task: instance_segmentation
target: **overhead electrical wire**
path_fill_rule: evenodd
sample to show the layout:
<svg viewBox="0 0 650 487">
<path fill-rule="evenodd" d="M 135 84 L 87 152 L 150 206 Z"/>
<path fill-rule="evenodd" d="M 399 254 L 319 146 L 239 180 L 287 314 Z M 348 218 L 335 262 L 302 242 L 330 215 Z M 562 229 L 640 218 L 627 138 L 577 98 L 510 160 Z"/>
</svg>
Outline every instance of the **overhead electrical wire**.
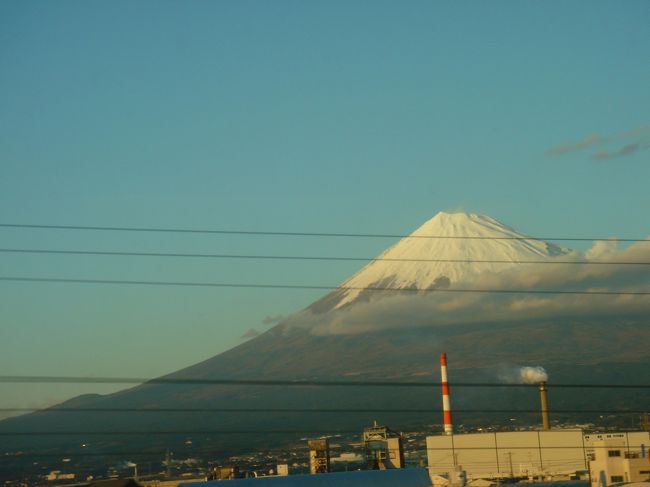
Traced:
<svg viewBox="0 0 650 487">
<path fill-rule="evenodd" d="M 128 450 L 110 451 L 89 451 L 47 452 L 19 452 L 15 454 L 7 454 L 0 456 L 0 460 L 10 461 L 22 458 L 52 457 L 61 458 L 90 457 L 125 457 L 160 456 L 165 457 L 168 453 L 189 454 L 213 453 L 214 449 L 210 447 L 193 448 L 175 447 L 173 451 L 167 448 L 156 451 Z M 565 449 L 579 450 L 584 448 L 582 446 L 564 445 L 543 445 L 539 444 L 534 446 L 528 445 L 516 445 L 499 448 L 506 449 L 522 449 L 531 450 Z M 450 451 L 449 447 L 419 447 L 417 451 Z M 612 447 L 607 445 L 585 445 L 584 450 L 596 450 L 610 448 Z M 483 450 L 487 447 L 461 447 L 455 446 L 454 450 Z M 486 464 L 493 465 L 492 462 L 473 461 L 462 463 L 466 465 L 482 465 Z M 551 460 L 545 459 L 544 464 L 559 463 L 566 464 L 567 460 Z M 261 448 L 260 451 L 279 451 L 286 454 L 286 450 Z M 635 449 L 641 449 L 642 445 L 630 444 L 626 448 Z M 569 462 L 578 465 L 584 465 L 583 461 L 577 459 Z M 337 449 L 331 445 L 329 449 Z M 359 434 L 358 430 L 353 433 Z M 304 456 L 308 456 L 305 451 Z"/>
<path fill-rule="evenodd" d="M 286 289 L 301 290 L 328 290 L 386 292 L 419 293 L 460 293 L 483 294 L 530 294 L 553 295 L 583 295 L 606 296 L 650 296 L 650 291 L 618 291 L 596 290 L 568 290 L 526 289 L 436 288 L 409 288 L 358 286 L 338 286 L 291 284 L 236 283 L 176 281 L 126 280 L 97 279 L 69 278 L 10 276 L 0 276 L 0 281 L 9 282 L 16 282 L 74 284 L 136 285 L 143 286 L 228 288 Z"/>
<path fill-rule="evenodd" d="M 525 260 L 485 259 L 447 259 L 425 258 L 396 258 L 374 257 L 304 256 L 288 255 L 255 255 L 233 254 L 197 253 L 163 252 L 108 251 L 88 250 L 31 249 L 15 248 L 0 248 L 0 253 L 41 254 L 60 255 L 80 255 L 130 257 L 190 258 L 219 259 L 264 260 L 330 261 L 355 261 L 372 262 L 376 261 L 395 262 L 464 263 L 517 264 L 564 265 L 630 265 L 645 266 L 650 265 L 649 261 L 619 261 L 577 260 L 573 261 L 561 260 Z"/>
<path fill-rule="evenodd" d="M 209 454 L 214 455 L 215 452 L 214 447 L 203 447 L 199 448 L 193 447 L 186 448 L 182 447 L 174 447 L 173 451 L 167 448 L 162 450 L 154 451 L 130 450 L 118 450 L 120 451 L 110 450 L 105 452 L 99 451 L 84 451 L 84 449 L 75 452 L 71 451 L 54 453 L 50 451 L 46 452 L 26 452 L 22 451 L 14 454 L 8 454 L 0 455 L 0 461 L 14 461 L 22 458 L 47 457 L 64 458 L 87 457 L 117 457 L 160 456 L 165 457 L 168 453 L 175 454 Z M 275 451 L 285 452 L 287 450 L 264 448 L 264 452 Z M 330 450 L 335 448 L 330 445 Z M 75 469 L 80 468 L 77 465 Z"/>
<path fill-rule="evenodd" d="M 369 380 L 363 381 L 292 379 L 208 379 L 176 378 L 163 377 L 159 378 L 109 377 L 53 376 L 34 376 L 0 375 L 0 383 L 69 383 L 116 384 L 144 384 L 209 385 L 281 386 L 303 387 L 307 386 L 328 387 L 404 387 L 423 388 L 440 387 L 442 382 L 426 381 L 421 382 L 403 381 Z M 546 385 L 547 388 L 629 389 L 650 389 L 650 384 L 640 384 L 558 383 Z M 456 382 L 453 387 L 538 388 L 538 383 L 492 383 L 470 382 Z"/>
<path fill-rule="evenodd" d="M 48 452 L 19 452 L 14 454 L 6 453 L 4 455 L 0 455 L 0 461 L 15 461 L 22 458 L 30 458 L 47 457 L 62 458 L 85 457 L 121 457 L 130 456 L 134 457 L 139 456 L 165 456 L 167 452 L 167 449 L 163 450 L 157 451 L 143 451 L 139 450 L 135 451 L 130 451 L 126 450 L 122 451 L 93 452 L 80 450 L 76 452 L 72 452 L 72 451 L 56 453 Z"/>
<path fill-rule="evenodd" d="M 254 430 L 180 430 L 158 431 L 154 430 L 140 431 L 81 431 L 55 432 L 49 431 L 8 433 L 0 432 L 0 437 L 15 436 L 144 436 L 148 435 L 163 436 L 188 436 L 217 435 L 246 434 L 311 434 L 332 436 L 348 434 L 359 434 L 359 430 L 287 430 L 283 429 L 267 430 Z M 607 445 L 586 445 L 582 446 L 572 445 L 510 445 L 502 448 L 513 449 L 523 449 L 532 450 L 551 449 L 555 450 L 560 449 L 566 450 L 612 448 Z M 36 456 L 49 456 L 49 453 L 33 453 L 29 452 L 11 456 L 3 455 L 7 458 L 14 458 Z M 453 450 L 485 450 L 486 446 L 454 446 Z M 449 446 L 425 447 L 425 451 L 449 451 Z M 56 454 L 58 456 L 83 456 L 83 451 L 78 453 Z M 95 452 L 88 452 L 92 454 L 109 455 L 112 453 Z M 628 445 L 627 448 L 641 448 L 642 445 Z M 158 453 L 151 452 L 151 454 L 165 454 L 167 451 Z"/>
<path fill-rule="evenodd" d="M 86 435 L 109 436 L 141 436 L 154 435 L 158 436 L 177 435 L 220 435 L 243 434 L 315 434 L 319 435 L 326 434 L 332 435 L 358 433 L 358 430 L 306 430 L 296 429 L 242 430 L 239 429 L 235 430 L 153 430 L 133 431 L 129 430 L 119 431 L 114 430 L 108 431 L 22 431 L 18 432 L 0 431 L 0 437 L 15 436 L 82 436 Z"/>
<path fill-rule="evenodd" d="M 95 408 L 71 407 L 23 408 L 0 408 L 0 412 L 29 412 L 70 413 L 85 412 L 96 413 L 175 413 L 301 413 L 383 413 L 428 414 L 442 413 L 443 409 L 431 408 L 410 409 L 398 408 L 244 408 L 226 407 L 204 408 L 123 408 L 101 407 Z M 553 409 L 553 413 L 574 414 L 606 414 L 610 415 L 623 414 L 642 414 L 648 412 L 644 410 L 591 410 L 569 409 Z M 539 408 L 535 409 L 460 409 L 454 408 L 455 413 L 533 414 L 539 414 Z"/>
<path fill-rule="evenodd" d="M 162 450 L 158 452 L 136 451 L 81 452 L 75 452 L 53 453 L 49 452 L 41 453 L 22 453 L 19 455 L 5 455 L 0 457 L 0 461 L 7 461 L 16 460 L 22 458 L 46 458 L 51 457 L 56 458 L 97 457 L 119 457 L 123 458 L 154 457 L 159 457 L 164 458 L 166 454 L 166 450 Z M 507 447 L 515 449 L 530 449 L 539 450 L 560 448 L 564 449 L 569 448 L 577 449 L 580 447 L 562 446 L 558 447 L 541 445 L 537 446 Z M 580 460 L 566 461 L 550 461 L 546 459 L 544 465 L 555 464 L 565 465 L 569 464 L 583 466 L 585 462 Z M 491 462 L 471 461 L 464 461 L 463 466 L 472 466 L 495 465 Z M 208 453 L 212 450 L 207 450 L 203 452 L 196 452 L 195 449 L 173 449 L 182 454 Z M 420 450 L 440 451 L 444 452 L 450 449 L 446 449 L 424 448 Z M 636 448 L 640 449 L 641 445 L 629 445 L 629 448 Z M 87 467 L 83 470 L 90 472 L 95 472 L 91 467 Z M 586 449 L 598 449 L 602 446 L 590 446 Z M 458 450 L 465 450 L 470 448 L 455 448 Z M 304 456 L 306 459 L 307 455 L 305 452 Z M 78 470 L 79 466 L 74 467 Z"/>
<path fill-rule="evenodd" d="M 170 233 L 193 234 L 242 235 L 272 236 L 323 237 L 370 238 L 387 238 L 438 239 L 467 240 L 508 240 L 531 241 L 601 241 L 624 242 L 650 242 L 650 239 L 622 238 L 597 238 L 575 237 L 534 237 L 530 236 L 522 237 L 461 236 L 384 234 L 339 232 L 302 232 L 231 230 L 217 229 L 199 229 L 177 228 L 151 227 L 98 226 L 82 225 L 25 224 L 20 223 L 0 223 L 0 228 L 40 229 L 61 230 L 130 232 Z"/>
<path fill-rule="evenodd" d="M 359 434 L 359 430 L 330 430 L 326 429 L 316 430 L 290 429 L 263 429 L 259 430 L 253 429 L 236 430 L 153 430 L 133 431 L 129 430 L 121 431 L 46 431 L 0 432 L 0 437 L 23 436 L 146 436 L 150 435 L 159 436 L 186 436 L 256 434 L 273 434 L 324 435 L 331 436 L 347 434 Z M 537 450 L 541 448 L 554 449 L 579 449 L 584 447 L 573 445 L 564 445 L 512 446 L 508 445 L 507 448 L 526 449 L 533 449 Z M 482 450 L 487 448 L 483 446 L 472 447 L 468 446 L 464 447 L 455 446 L 454 448 L 460 450 Z M 449 450 L 450 447 L 430 447 L 426 450 Z M 586 446 L 583 448 L 595 448 L 595 446 Z"/>
</svg>

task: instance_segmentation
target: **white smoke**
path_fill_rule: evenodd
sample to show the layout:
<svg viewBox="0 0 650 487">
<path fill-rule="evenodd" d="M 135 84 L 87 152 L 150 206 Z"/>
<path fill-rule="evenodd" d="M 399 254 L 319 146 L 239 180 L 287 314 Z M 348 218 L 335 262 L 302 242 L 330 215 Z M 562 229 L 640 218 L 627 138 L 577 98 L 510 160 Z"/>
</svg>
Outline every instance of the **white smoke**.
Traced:
<svg viewBox="0 0 650 487">
<path fill-rule="evenodd" d="M 519 368 L 519 381 L 525 383 L 530 384 L 537 383 L 548 380 L 548 375 L 544 368 L 540 366 L 527 366 Z"/>
</svg>

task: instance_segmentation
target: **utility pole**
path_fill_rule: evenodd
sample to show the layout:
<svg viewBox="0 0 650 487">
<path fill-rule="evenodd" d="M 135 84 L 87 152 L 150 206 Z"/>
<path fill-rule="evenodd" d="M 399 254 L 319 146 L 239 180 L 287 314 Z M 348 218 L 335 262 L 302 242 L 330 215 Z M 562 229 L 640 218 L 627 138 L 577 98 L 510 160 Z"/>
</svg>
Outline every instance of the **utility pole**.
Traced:
<svg viewBox="0 0 650 487">
<path fill-rule="evenodd" d="M 642 430 L 645 431 L 650 431 L 650 413 L 646 412 L 641 415 L 640 420 L 640 425 Z"/>
<path fill-rule="evenodd" d="M 169 449 L 167 449 L 166 452 L 166 477 L 169 478 L 171 477 L 171 454 Z"/>
<path fill-rule="evenodd" d="M 513 478 L 514 478 L 514 474 L 512 460 L 512 452 L 508 451 L 510 452 L 507 452 L 509 462 L 510 472 L 510 477 Z"/>
</svg>

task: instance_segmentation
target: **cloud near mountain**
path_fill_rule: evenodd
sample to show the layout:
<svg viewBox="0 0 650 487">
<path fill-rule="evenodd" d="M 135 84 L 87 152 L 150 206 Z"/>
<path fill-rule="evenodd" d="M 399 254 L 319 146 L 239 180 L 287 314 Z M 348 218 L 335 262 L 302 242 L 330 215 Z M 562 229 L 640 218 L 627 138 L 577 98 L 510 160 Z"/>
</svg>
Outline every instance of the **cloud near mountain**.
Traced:
<svg viewBox="0 0 650 487">
<path fill-rule="evenodd" d="M 638 142 L 636 143 L 626 145 L 617 150 L 611 151 L 607 149 L 603 149 L 596 152 L 592 154 L 591 158 L 598 160 L 604 160 L 617 158 L 633 154 L 641 150 L 648 149 L 650 145 L 646 144 L 644 145 Z"/>
<path fill-rule="evenodd" d="M 284 315 L 283 315 L 277 314 L 279 315 L 269 315 L 265 316 L 262 322 L 265 325 L 274 325 L 280 322 L 286 318 Z"/>
<path fill-rule="evenodd" d="M 288 327 L 307 327 L 313 335 L 348 335 L 388 329 L 402 329 L 459 324 L 528 322 L 544 320 L 555 321 L 570 319 L 576 321 L 649 318 L 650 314 L 650 295 L 523 294 L 459 292 L 453 290 L 470 290 L 602 291 L 650 292 L 650 274 L 648 265 L 608 264 L 594 264 L 598 262 L 650 262 L 650 243 L 638 242 L 623 250 L 618 250 L 616 242 L 596 242 L 586 253 L 572 252 L 548 259 L 550 261 L 588 261 L 590 265 L 542 264 L 520 264 L 512 266 L 501 272 L 486 271 L 463 282 L 452 282 L 448 289 L 419 292 L 413 290 L 377 292 L 349 305 L 319 313 L 308 309 L 294 315 L 284 322 Z"/>
<path fill-rule="evenodd" d="M 253 328 L 251 328 L 245 332 L 240 338 L 243 339 L 248 339 L 258 337 L 256 336 L 260 335 L 260 332 Z"/>
<path fill-rule="evenodd" d="M 637 138 L 635 142 L 626 144 L 615 149 L 611 148 L 603 148 L 592 153 L 590 157 L 595 160 L 606 160 L 618 158 L 634 154 L 640 151 L 650 148 L 650 125 L 646 124 L 614 135 L 591 134 L 578 141 L 567 142 L 557 146 L 552 147 L 546 150 L 545 154 L 549 156 L 560 156 L 565 154 L 580 151 L 595 146 L 608 144 L 611 145 L 623 140 L 631 138 Z"/>
<path fill-rule="evenodd" d="M 546 155 L 561 155 L 572 152 L 578 151 L 583 149 L 605 141 L 605 137 L 599 134 L 592 134 L 578 141 L 569 142 L 550 148 L 545 151 Z"/>
</svg>

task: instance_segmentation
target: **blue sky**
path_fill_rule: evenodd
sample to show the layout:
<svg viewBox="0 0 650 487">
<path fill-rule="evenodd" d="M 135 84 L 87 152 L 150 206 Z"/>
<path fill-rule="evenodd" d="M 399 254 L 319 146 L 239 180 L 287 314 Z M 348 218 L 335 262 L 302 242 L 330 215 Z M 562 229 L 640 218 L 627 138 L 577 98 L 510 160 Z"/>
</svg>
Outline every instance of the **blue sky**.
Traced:
<svg viewBox="0 0 650 487">
<path fill-rule="evenodd" d="M 408 233 L 440 210 L 461 208 L 484 213 L 534 235 L 643 237 L 649 234 L 650 109 L 650 4 L 645 1 L 504 2 L 254 1 L 113 1 L 6 1 L 0 4 L 0 222 L 17 223 L 379 233 Z M 0 283 L 0 369 L 6 374 L 154 376 L 186 366 L 235 346 L 248 328 L 264 329 L 263 318 L 294 312 L 320 296 L 312 291 L 135 288 L 44 284 Z M 202 281 L 337 284 L 358 268 L 360 263 L 221 261 L 63 256 L 30 256 L 0 253 L 0 275 Z M 192 252 L 372 256 L 394 241 L 296 238 L 131 234 L 0 229 L 1 247 Z M 48 391 L 4 385 L 3 406 L 43 404 L 79 391 L 73 387 Z"/>
</svg>

